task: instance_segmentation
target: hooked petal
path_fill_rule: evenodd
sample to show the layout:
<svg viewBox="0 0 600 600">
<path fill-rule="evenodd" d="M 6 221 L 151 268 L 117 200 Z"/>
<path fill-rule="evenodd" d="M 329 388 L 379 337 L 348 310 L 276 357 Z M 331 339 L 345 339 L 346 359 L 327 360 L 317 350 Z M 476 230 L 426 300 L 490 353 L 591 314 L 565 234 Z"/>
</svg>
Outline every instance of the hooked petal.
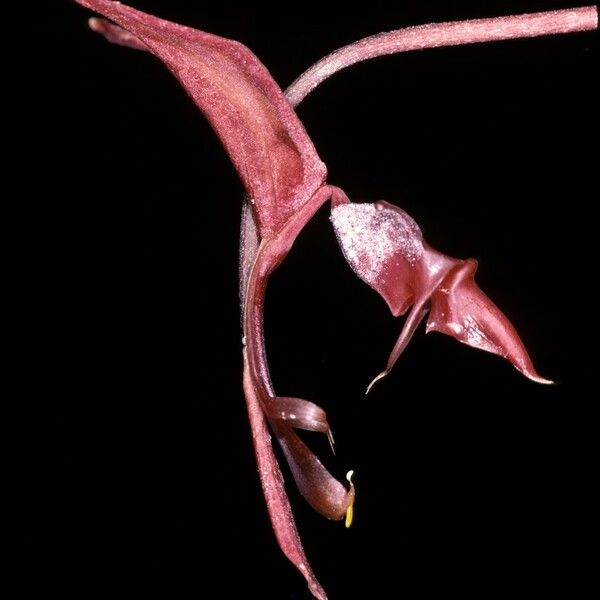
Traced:
<svg viewBox="0 0 600 600">
<path fill-rule="evenodd" d="M 262 63 L 243 44 L 157 18 L 111 0 L 75 0 L 80 4 L 98 12 L 116 23 L 132 36 L 127 39 L 122 31 L 97 20 L 92 22 L 94 29 L 106 35 L 109 40 L 139 48 L 145 47 L 162 61 L 179 80 L 213 127 L 229 155 L 256 210 L 259 229 L 262 237 L 268 237 L 277 232 L 310 198 L 325 179 L 326 170 L 303 126 L 280 89 Z"/>
<path fill-rule="evenodd" d="M 324 433 L 327 437 L 333 449 L 333 438 L 330 426 L 327 420 L 325 411 L 317 405 L 304 399 L 280 396 L 270 399 L 269 403 L 265 406 L 265 412 L 270 421 L 278 421 L 296 429 Z"/>
<path fill-rule="evenodd" d="M 366 390 L 366 394 L 368 394 L 373 385 L 389 374 L 394 365 L 407 346 L 419 325 L 427 314 L 428 309 L 423 307 L 423 302 L 413 307 L 405 321 L 404 325 L 398 338 L 390 355 L 385 369 L 380 373 L 371 381 Z"/>
<path fill-rule="evenodd" d="M 342 520 L 353 505 L 355 494 L 354 486 L 349 478 L 350 487 L 348 490 L 336 479 L 330 474 L 317 457 L 289 426 L 272 423 L 273 428 L 287 461 L 298 488 L 305 499 L 318 513 L 327 518 L 335 520 Z"/>
<path fill-rule="evenodd" d="M 436 331 L 452 336 L 459 341 L 472 347 L 502 356 L 511 362 L 522 374 L 536 382 L 548 384 L 553 382 L 538 375 L 526 350 L 524 345 L 510 321 L 482 291 L 474 281 L 477 263 L 473 258 L 465 261 L 456 261 L 456 265 L 449 271 L 439 287 L 431 297 L 431 310 L 427 325 L 427 332 Z"/>
</svg>

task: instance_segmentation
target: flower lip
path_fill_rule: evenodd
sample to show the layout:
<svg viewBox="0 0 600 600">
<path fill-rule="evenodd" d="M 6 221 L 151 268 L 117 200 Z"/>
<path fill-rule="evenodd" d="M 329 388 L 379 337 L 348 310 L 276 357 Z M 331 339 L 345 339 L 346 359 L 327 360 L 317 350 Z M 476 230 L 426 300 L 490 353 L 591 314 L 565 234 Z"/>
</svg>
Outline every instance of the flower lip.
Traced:
<svg viewBox="0 0 600 600">
<path fill-rule="evenodd" d="M 440 285 L 431 296 L 431 309 L 426 328 L 427 333 L 435 331 L 449 335 L 461 342 L 472 347 L 501 356 L 510 361 L 517 370 L 530 379 L 538 383 L 549 384 L 553 382 L 540 376 L 536 371 L 521 339 L 510 321 L 484 293 L 475 282 L 474 277 L 477 267 L 477 261 L 469 259 L 464 261 L 456 260 L 453 268 L 448 271 Z"/>
<path fill-rule="evenodd" d="M 429 309 L 427 332 L 436 331 L 449 335 L 466 345 L 505 357 L 524 375 L 538 383 L 553 383 L 537 374 L 523 343 L 509 320 L 480 289 L 473 279 L 478 263 L 473 259 L 462 260 L 449 257 L 431 248 L 423 238 L 421 231 L 415 221 L 401 209 L 384 201 L 373 204 L 348 204 L 336 206 L 332 212 L 332 220 L 338 240 L 349 264 L 359 276 L 382 296 L 395 316 L 403 315 L 412 306 L 385 368 L 369 385 L 367 393 L 374 383 L 387 375 L 404 350 Z"/>
</svg>

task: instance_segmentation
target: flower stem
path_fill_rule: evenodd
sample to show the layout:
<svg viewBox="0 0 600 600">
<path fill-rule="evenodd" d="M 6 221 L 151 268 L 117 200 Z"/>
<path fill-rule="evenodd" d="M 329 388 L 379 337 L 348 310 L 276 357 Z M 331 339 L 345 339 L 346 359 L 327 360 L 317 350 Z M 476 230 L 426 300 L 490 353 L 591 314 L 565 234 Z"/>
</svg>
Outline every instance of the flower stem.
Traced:
<svg viewBox="0 0 600 600">
<path fill-rule="evenodd" d="M 317 86 L 332 75 L 341 70 L 365 60 L 381 56 L 422 49 L 486 42 L 578 32 L 597 29 L 598 25 L 598 9 L 594 6 L 518 15 L 451 22 L 437 23 L 409 27 L 364 38 L 356 42 L 343 47 L 318 61 L 291 84 L 285 93 L 292 106 L 296 106 Z"/>
</svg>

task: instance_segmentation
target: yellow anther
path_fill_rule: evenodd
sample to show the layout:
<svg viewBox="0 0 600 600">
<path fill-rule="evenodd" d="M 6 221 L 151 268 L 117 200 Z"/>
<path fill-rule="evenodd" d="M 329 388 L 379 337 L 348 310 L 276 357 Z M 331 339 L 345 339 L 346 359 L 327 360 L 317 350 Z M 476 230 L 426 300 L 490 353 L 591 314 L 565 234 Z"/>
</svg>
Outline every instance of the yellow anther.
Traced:
<svg viewBox="0 0 600 600">
<path fill-rule="evenodd" d="M 353 504 L 350 504 L 346 512 L 345 519 L 345 527 L 348 528 L 351 526 L 353 519 Z"/>
<path fill-rule="evenodd" d="M 346 511 L 345 520 L 345 527 L 348 528 L 350 527 L 353 521 L 353 501 L 348 507 Z M 346 474 L 346 479 L 350 484 L 353 489 L 354 487 L 352 482 L 352 478 L 355 471 L 351 470 Z"/>
</svg>

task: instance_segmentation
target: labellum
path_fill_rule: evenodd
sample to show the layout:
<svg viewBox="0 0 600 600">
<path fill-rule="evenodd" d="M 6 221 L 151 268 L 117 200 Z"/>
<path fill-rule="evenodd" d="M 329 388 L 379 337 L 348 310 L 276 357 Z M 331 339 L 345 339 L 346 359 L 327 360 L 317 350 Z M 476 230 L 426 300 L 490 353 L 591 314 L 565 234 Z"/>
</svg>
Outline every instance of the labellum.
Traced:
<svg viewBox="0 0 600 600">
<path fill-rule="evenodd" d="M 374 381 L 388 373 L 427 314 L 427 331 L 441 331 L 468 345 L 502 356 L 535 382 L 550 383 L 536 373 L 523 344 L 509 320 L 474 283 L 476 261 L 453 259 L 430 248 L 412 218 L 399 208 L 382 201 L 371 204 L 353 204 L 341 189 L 326 183 L 327 170 L 293 109 L 309 92 L 334 73 L 360 61 L 386 54 L 426 48 L 597 29 L 597 8 L 590 7 L 452 23 L 432 24 L 376 35 L 340 49 L 315 64 L 284 93 L 257 58 L 242 44 L 154 17 L 111 0 L 75 0 L 109 19 L 90 18 L 90 27 L 114 43 L 150 52 L 160 59 L 176 77 L 214 129 L 241 178 L 248 198 L 243 205 L 240 245 L 240 292 L 243 332 L 243 382 L 259 474 L 274 531 L 282 551 L 306 578 L 311 593 L 320 600 L 327 596 L 312 571 L 302 547 L 270 436 L 276 437 L 300 492 L 313 508 L 328 519 L 345 520 L 350 526 L 355 492 L 349 471 L 347 485 L 337 481 L 296 433 L 297 429 L 324 433 L 333 447 L 332 433 L 324 411 L 308 400 L 276 395 L 271 382 L 264 343 L 263 310 L 268 278 L 285 258 L 299 233 L 322 205 L 331 200 L 331 219 L 344 256 L 355 273 L 382 296 L 395 316 L 408 315 L 385 370 Z"/>
<path fill-rule="evenodd" d="M 374 379 L 368 389 L 389 372 L 410 340 L 421 320 L 430 312 L 426 328 L 427 332 L 436 331 L 447 334 L 468 345 L 506 358 L 523 374 L 538 383 L 553 383 L 537 375 L 523 343 L 511 323 L 475 283 L 474 279 L 477 263 L 474 259 L 464 260 L 453 259 L 434 250 L 425 242 L 418 226 L 411 217 L 399 208 L 383 201 L 372 204 L 343 204 L 333 209 L 331 219 L 346 260 L 358 276 L 380 293 L 395 316 L 402 316 L 412 306 L 385 370 Z"/>
</svg>

